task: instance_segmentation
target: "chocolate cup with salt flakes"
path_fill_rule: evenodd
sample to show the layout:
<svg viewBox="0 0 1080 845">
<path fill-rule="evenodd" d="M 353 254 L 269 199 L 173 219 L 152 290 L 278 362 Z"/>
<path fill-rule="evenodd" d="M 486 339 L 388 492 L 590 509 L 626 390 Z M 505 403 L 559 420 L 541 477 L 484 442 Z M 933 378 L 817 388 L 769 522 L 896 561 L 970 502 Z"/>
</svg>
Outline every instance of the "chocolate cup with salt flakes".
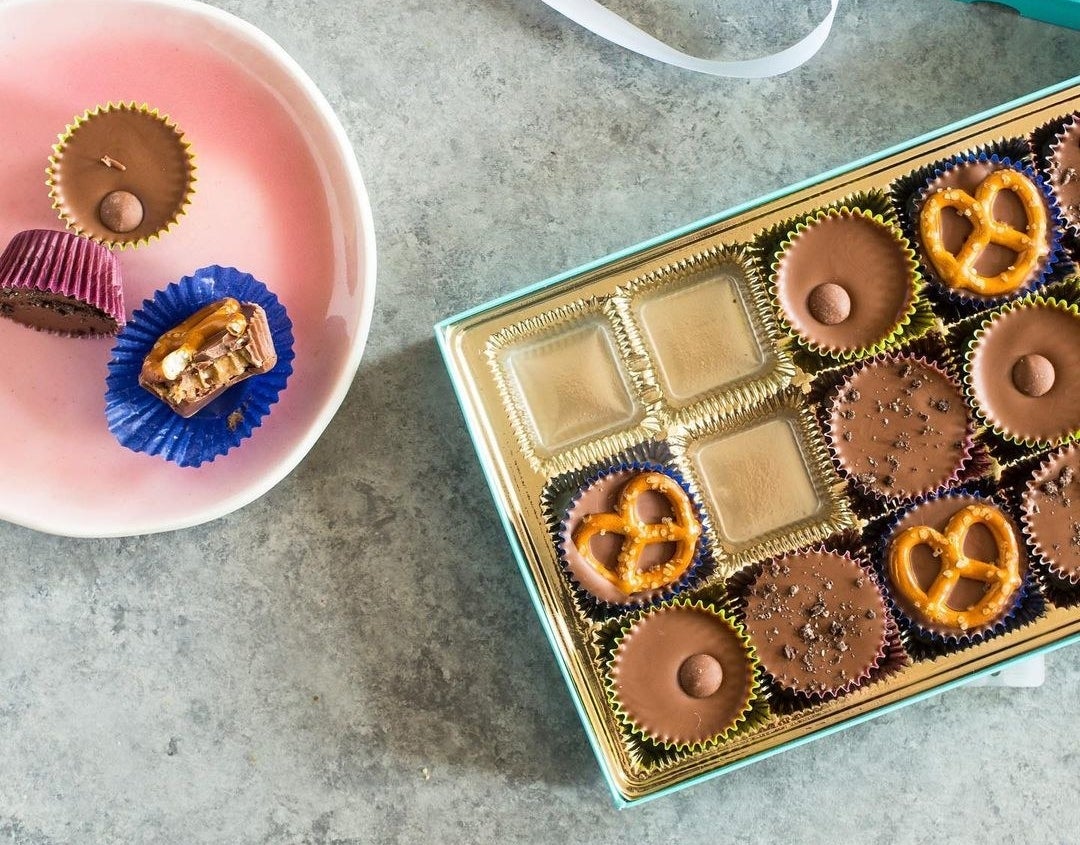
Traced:
<svg viewBox="0 0 1080 845">
<path fill-rule="evenodd" d="M 168 286 L 143 303 L 117 339 L 108 368 L 105 412 L 109 428 L 121 445 L 133 450 L 159 456 L 182 467 L 197 467 L 229 452 L 252 434 L 278 400 L 292 372 L 294 358 L 292 324 L 282 303 L 259 279 L 235 269 L 213 266 L 202 269 Z M 138 382 L 147 355 L 160 337 L 200 309 L 225 297 L 260 306 L 264 310 L 278 361 L 269 371 L 246 379 L 228 388 L 192 417 L 184 418 Z"/>
<path fill-rule="evenodd" d="M 617 464 L 590 474 L 579 487 L 566 507 L 557 532 L 557 549 L 562 569 L 572 587 L 579 606 L 588 615 L 607 616 L 630 609 L 643 607 L 669 599 L 696 583 L 705 567 L 704 529 L 700 506 L 677 471 L 659 463 L 637 461 Z M 615 514 L 620 494 L 630 480 L 644 473 L 660 473 L 673 481 L 687 498 L 693 523 L 685 527 L 695 534 L 688 540 L 690 560 L 684 571 L 667 584 L 638 592 L 627 593 L 597 570 L 579 551 L 574 540 L 574 532 L 589 514 Z M 659 493 L 646 491 L 635 505 L 638 517 L 646 523 L 654 524 L 675 517 L 670 501 Z M 590 541 L 594 557 L 603 565 L 614 564 L 626 539 L 617 532 L 599 532 Z M 641 562 L 647 567 L 662 566 L 677 552 L 673 541 L 647 544 L 642 551 Z"/>
<path fill-rule="evenodd" d="M 667 605 L 636 612 L 622 627 L 607 665 L 607 693 L 614 712 L 634 740 L 676 751 L 698 751 L 721 743 L 737 734 L 753 729 L 772 717 L 762 699 L 760 667 L 753 647 L 739 623 L 727 612 L 681 598 Z"/>
<path fill-rule="evenodd" d="M 67 232 L 40 230 L 29 230 L 16 234 L 0 256 L 0 315 L 37 330 L 67 336 L 91 337 L 114 335 L 126 322 L 120 262 L 108 249 L 85 238 Z"/>
<path fill-rule="evenodd" d="M 758 564 L 732 581 L 733 603 L 766 674 L 783 693 L 804 704 L 826 701 L 849 693 L 866 684 L 886 662 L 895 663 L 890 638 L 894 633 L 884 597 L 869 565 L 845 553 L 834 552 L 819 545 Z"/>
<path fill-rule="evenodd" d="M 1052 588 L 1065 594 L 1073 601 L 1080 597 L 1080 445 L 1072 444 L 1054 451 L 1045 457 L 1032 474 L 1024 488 L 1021 501 L 1021 518 L 1024 531 L 1036 562 L 1045 574 Z"/>
<path fill-rule="evenodd" d="M 112 102 L 88 110 L 76 117 L 58 138 L 46 172 L 50 200 L 67 228 L 105 245 L 122 249 L 142 246 L 168 232 L 185 213 L 194 193 L 196 167 L 190 146 L 181 129 L 170 118 L 149 105 L 132 102 Z"/>
<path fill-rule="evenodd" d="M 909 223 L 929 285 L 958 315 L 969 314 L 981 308 L 997 305 L 1039 289 L 1051 278 L 1062 257 L 1061 241 L 1064 225 L 1057 202 L 1043 177 L 1030 166 L 994 152 L 981 151 L 958 155 L 935 167 L 924 185 L 912 200 Z M 957 191 L 957 201 L 968 205 L 968 213 L 961 212 L 949 203 L 941 214 L 941 236 L 944 250 L 954 257 L 960 255 L 973 230 L 970 221 L 970 208 L 978 204 L 979 187 L 995 172 L 1004 170 L 1015 172 L 1022 190 L 1031 190 L 1045 220 L 1045 233 L 1035 246 L 1030 271 L 1009 289 L 984 293 L 959 287 L 949 282 L 927 248 L 924 214 L 929 197 L 944 191 Z M 1014 191 L 1003 189 L 997 193 L 991 207 L 993 218 L 1024 234 L 1032 220 L 1021 199 Z M 973 265 L 975 273 L 988 278 L 1013 272 L 1018 254 L 999 243 L 991 242 L 980 253 Z"/>
<path fill-rule="evenodd" d="M 998 499 L 961 488 L 934 496 L 922 497 L 892 516 L 880 533 L 876 565 L 887 603 L 904 636 L 912 638 L 907 644 L 912 656 L 919 659 L 964 648 L 1016 629 L 1040 616 L 1044 610 L 1043 599 L 1034 588 L 1027 550 L 1018 518 Z M 890 570 L 890 557 L 893 543 L 905 529 L 922 525 L 938 533 L 945 532 L 950 518 L 969 505 L 988 506 L 1002 515 L 1011 532 L 1018 556 L 1019 582 L 982 624 L 962 628 L 937 622 L 929 618 L 915 603 L 916 599 L 904 595 L 893 580 Z M 966 554 L 1000 565 L 1001 550 L 995 538 L 980 523 L 971 527 L 961 546 Z M 921 543 L 911 550 L 912 566 L 924 590 L 928 589 L 942 568 L 941 559 L 930 546 Z M 986 591 L 986 585 L 960 577 L 948 604 L 949 608 L 974 608 Z M 913 646 L 920 642 L 926 653 Z"/>
<path fill-rule="evenodd" d="M 1074 239 L 1080 234 L 1080 114 L 1075 114 L 1063 124 L 1055 135 L 1046 153 L 1047 180 L 1061 211 L 1062 217 L 1070 229 Z"/>
<path fill-rule="evenodd" d="M 823 406 L 826 439 L 836 467 L 862 493 L 875 499 L 902 502 L 944 491 L 957 484 L 971 457 L 974 441 L 973 419 L 965 404 L 963 388 L 947 369 L 920 354 L 885 354 L 860 363 L 836 386 Z"/>
</svg>

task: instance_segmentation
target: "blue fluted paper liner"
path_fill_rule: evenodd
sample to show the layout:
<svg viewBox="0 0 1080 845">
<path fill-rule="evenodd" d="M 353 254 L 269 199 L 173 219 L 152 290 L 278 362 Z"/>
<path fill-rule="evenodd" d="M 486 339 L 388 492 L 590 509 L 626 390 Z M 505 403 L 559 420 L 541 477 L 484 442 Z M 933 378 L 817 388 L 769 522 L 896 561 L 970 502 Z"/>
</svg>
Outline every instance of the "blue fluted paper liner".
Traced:
<svg viewBox="0 0 1080 845">
<path fill-rule="evenodd" d="M 587 617 L 602 619 L 667 602 L 688 588 L 697 585 L 713 568 L 712 560 L 707 548 L 705 521 L 702 508 L 680 473 L 672 467 L 651 459 L 614 461 L 610 466 L 595 467 L 582 473 L 577 480 L 576 488 L 568 502 L 551 515 L 549 522 L 563 574 L 570 586 L 577 605 Z M 691 563 L 681 577 L 666 587 L 638 598 L 631 597 L 626 603 L 613 603 L 596 596 L 578 582 L 571 572 L 565 554 L 565 545 L 568 541 L 568 520 L 579 499 L 590 487 L 609 475 L 625 471 L 648 472 L 660 472 L 674 479 L 688 496 L 695 514 L 702 528 Z"/>
<path fill-rule="evenodd" d="M 938 655 L 959 651 L 1029 624 L 1045 613 L 1045 600 L 1037 589 L 1033 574 L 1031 557 L 1019 521 L 1007 505 L 996 497 L 986 495 L 973 486 L 956 488 L 939 495 L 921 497 L 891 516 L 875 542 L 868 543 L 868 547 L 877 546 L 878 551 L 873 561 L 890 613 L 898 625 L 908 651 L 914 659 L 931 658 Z M 995 621 L 980 629 L 974 629 L 962 634 L 947 634 L 930 629 L 911 617 L 896 601 L 888 572 L 889 541 L 903 518 L 922 505 L 940 498 L 974 498 L 1002 510 L 1010 520 L 1020 547 L 1026 557 L 1027 563 L 1021 582 L 1007 610 Z"/>
<path fill-rule="evenodd" d="M 106 382 L 106 416 L 109 429 L 123 446 L 138 452 L 157 455 L 182 467 L 197 467 L 230 451 L 251 435 L 276 403 L 292 372 L 294 358 L 292 324 L 282 303 L 260 280 L 236 269 L 216 265 L 202 268 L 159 291 L 135 311 L 114 345 Z M 227 296 L 263 307 L 279 360 L 274 368 L 236 384 L 190 418 L 182 418 L 163 401 L 138 384 L 139 374 L 145 357 L 159 337 L 199 309 Z"/>
<path fill-rule="evenodd" d="M 981 150 L 957 155 L 933 167 L 921 188 L 909 199 L 910 207 L 902 217 L 901 228 L 911 241 L 919 245 L 918 253 L 924 276 L 932 289 L 957 317 L 961 318 L 979 310 L 995 306 L 1038 290 L 1054 278 L 1054 273 L 1063 258 L 1061 239 L 1065 229 L 1065 224 L 1055 197 L 1043 176 L 1027 163 L 999 153 Z M 973 163 L 986 163 L 1001 169 L 1009 168 L 1023 174 L 1037 187 L 1046 204 L 1051 235 L 1048 252 L 1041 269 L 1026 284 L 1014 291 L 996 296 L 980 296 L 959 292 L 942 281 L 925 253 L 918 229 L 919 212 L 932 184 L 951 170 Z"/>
</svg>

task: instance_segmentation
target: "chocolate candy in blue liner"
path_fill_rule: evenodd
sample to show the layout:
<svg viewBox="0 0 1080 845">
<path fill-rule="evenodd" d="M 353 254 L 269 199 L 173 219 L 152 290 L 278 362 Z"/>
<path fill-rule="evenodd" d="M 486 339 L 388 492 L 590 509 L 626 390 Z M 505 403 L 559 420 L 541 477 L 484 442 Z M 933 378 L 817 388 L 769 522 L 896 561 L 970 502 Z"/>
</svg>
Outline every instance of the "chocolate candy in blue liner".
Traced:
<svg viewBox="0 0 1080 845">
<path fill-rule="evenodd" d="M 897 621 L 902 633 L 911 638 L 906 644 L 913 658 L 919 659 L 956 651 L 1026 625 L 1042 614 L 1045 606 L 1042 596 L 1034 589 L 1027 551 L 1018 520 L 998 501 L 965 488 L 959 488 L 937 496 L 922 497 L 889 519 L 879 538 L 880 551 L 875 562 L 890 612 Z M 970 505 L 989 507 L 1000 514 L 1015 546 L 1017 557 L 1016 583 L 1000 601 L 983 601 L 992 588 L 980 580 L 961 578 L 951 593 L 954 603 L 946 602 L 946 610 L 974 613 L 983 603 L 992 609 L 983 625 L 963 625 L 937 620 L 916 608 L 916 603 L 926 604 L 926 595 L 909 596 L 894 581 L 889 570 L 893 539 L 908 527 L 925 526 L 934 534 L 910 548 L 908 557 L 915 581 L 923 593 L 931 591 L 942 570 L 955 564 L 945 547 L 949 520 Z M 959 526 L 959 547 L 1005 574 L 1009 568 L 1005 556 L 1010 549 L 1002 549 L 997 538 L 988 531 L 985 521 L 976 518 L 965 530 Z M 934 618 L 943 613 L 934 610 Z"/>
<path fill-rule="evenodd" d="M 1061 238 L 1064 226 L 1056 200 L 1042 176 L 1028 165 L 1016 163 L 1008 156 L 979 152 L 959 155 L 934 168 L 922 189 L 911 197 L 909 209 L 902 219 L 905 233 L 918 247 L 918 254 L 933 297 L 946 306 L 953 315 L 961 317 L 1037 290 L 1053 277 L 1055 269 L 1062 259 Z M 1032 256 L 1030 273 L 1015 288 L 996 294 L 983 294 L 954 287 L 944 280 L 929 256 L 920 231 L 920 220 L 923 207 L 928 197 L 942 188 L 957 188 L 968 198 L 959 198 L 968 206 L 966 215 L 949 204 L 942 214 L 944 248 L 955 256 L 972 234 L 970 208 L 981 204 L 978 200 L 979 187 L 993 172 L 1007 169 L 1022 174 L 1036 188 L 1046 219 L 1046 236 L 1037 256 Z M 1031 213 L 1013 191 L 1002 189 L 985 212 L 1023 233 L 1032 220 Z M 1020 255 L 997 243 L 990 243 L 973 266 L 978 275 L 990 277 L 1013 270 Z"/>
<path fill-rule="evenodd" d="M 657 462 L 622 462 L 594 471 L 586 477 L 564 510 L 555 538 L 561 566 L 572 588 L 579 607 L 590 616 L 603 618 L 666 601 L 696 582 L 711 568 L 711 560 L 705 547 L 702 511 L 680 474 L 672 468 Z M 672 490 L 680 491 L 688 503 L 681 510 L 678 501 L 661 490 L 647 489 L 626 507 L 634 507 L 640 519 L 653 525 L 668 520 L 675 539 L 650 541 L 644 544 L 638 566 L 635 560 L 623 565 L 660 572 L 669 561 L 677 565 L 681 555 L 690 557 L 685 570 L 654 588 L 628 593 L 603 575 L 578 550 L 574 541 L 574 532 L 588 514 L 609 514 L 615 518 L 623 490 L 636 476 L 658 472 L 670 481 Z M 595 560 L 613 573 L 618 569 L 618 555 L 628 544 L 627 537 L 614 530 L 597 530 L 589 542 Z"/>
<path fill-rule="evenodd" d="M 126 448 L 159 456 L 182 467 L 197 467 L 235 448 L 258 427 L 287 384 L 294 358 L 292 324 L 279 298 L 253 276 L 233 268 L 212 266 L 203 268 L 157 292 L 135 312 L 113 347 L 106 383 L 106 417 L 110 431 Z M 277 364 L 267 372 L 246 379 L 227 389 L 194 415 L 185 419 L 138 383 L 144 359 L 157 340 L 196 311 L 226 297 L 258 305 L 264 310 L 277 355 Z"/>
</svg>

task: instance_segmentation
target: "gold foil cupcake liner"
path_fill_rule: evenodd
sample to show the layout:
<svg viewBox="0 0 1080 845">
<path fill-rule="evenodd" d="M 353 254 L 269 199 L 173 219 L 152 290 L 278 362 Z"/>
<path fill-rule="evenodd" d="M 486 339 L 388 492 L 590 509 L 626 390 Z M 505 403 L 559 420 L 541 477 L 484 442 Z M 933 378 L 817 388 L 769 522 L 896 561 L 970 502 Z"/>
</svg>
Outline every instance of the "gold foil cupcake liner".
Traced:
<svg viewBox="0 0 1080 845">
<path fill-rule="evenodd" d="M 975 356 L 980 344 L 997 321 L 1011 313 L 1030 308 L 1050 308 L 1070 314 L 1080 321 L 1080 304 L 1037 292 L 980 314 L 979 326 L 965 343 L 964 362 L 964 386 L 967 403 L 974 413 L 979 423 L 1003 441 L 1025 450 L 1052 448 L 1080 439 L 1080 416 L 1072 430 L 1055 437 L 1027 436 L 1010 430 L 987 413 L 975 390 L 973 371 Z M 1070 289 L 1060 285 L 1055 292 L 1060 294 Z M 1010 378 L 1010 374 L 1002 373 L 1001 378 Z"/>
<path fill-rule="evenodd" d="M 751 253 L 747 248 L 721 245 L 645 273 L 619 288 L 613 301 L 622 321 L 627 348 L 622 351 L 626 360 L 647 362 L 651 384 L 656 384 L 656 398 L 666 426 L 684 425 L 705 413 L 728 413 L 756 405 L 785 389 L 795 371 L 789 355 L 781 348 L 781 337 Z M 680 358 L 680 353 L 694 364 L 680 373 L 668 358 Z M 718 368 L 727 364 L 726 372 L 704 373 L 706 357 Z M 711 294 L 703 291 L 708 284 L 720 286 Z M 695 326 L 692 322 L 705 314 L 707 319 Z M 726 362 L 738 361 L 738 369 Z"/>
<path fill-rule="evenodd" d="M 685 427 L 672 431 L 670 439 L 675 463 L 702 504 L 706 515 L 705 531 L 720 576 L 727 576 L 744 566 L 816 543 L 858 524 L 846 495 L 844 481 L 838 476 L 812 408 L 807 406 L 796 391 L 788 391 L 753 408 L 726 415 L 706 416 Z M 736 535 L 728 524 L 747 524 L 751 530 L 747 536 Z M 788 469 L 782 480 L 767 477 L 770 469 L 779 469 L 783 465 Z M 769 514 L 790 511 L 774 524 L 768 521 Z"/>
<path fill-rule="evenodd" d="M 611 296 L 577 300 L 506 327 L 490 336 L 483 350 L 523 456 L 534 470 L 549 476 L 589 466 L 653 437 L 661 427 L 656 386 L 647 360 L 626 360 L 623 351 L 629 347 L 624 325 Z M 573 414 L 592 410 L 593 420 L 569 418 Z"/>
<path fill-rule="evenodd" d="M 700 753 L 760 727 L 769 721 L 771 714 L 762 698 L 762 681 L 761 668 L 754 647 L 740 623 L 726 611 L 686 598 L 677 598 L 663 606 L 638 611 L 621 621 L 616 635 L 605 658 L 605 686 L 612 711 L 624 730 L 628 752 L 640 769 L 656 768 L 679 761 L 689 755 Z M 644 621 L 678 609 L 694 610 L 713 617 L 742 648 L 748 675 L 747 692 L 726 726 L 719 728 L 708 737 L 700 740 L 676 741 L 644 727 L 623 706 L 613 674 L 613 666 L 621 648 L 633 638 L 639 625 Z"/>
<path fill-rule="evenodd" d="M 786 233 L 770 254 L 769 291 L 771 303 L 785 331 L 788 342 L 822 358 L 846 362 L 874 356 L 910 338 L 920 336 L 934 324 L 934 314 L 922 297 L 924 284 L 915 252 L 898 224 L 886 198 L 881 194 L 852 197 L 853 202 L 821 208 L 788 222 Z M 799 331 L 787 315 L 780 301 L 779 274 L 784 255 L 802 236 L 824 220 L 857 217 L 865 220 L 888 234 L 895 242 L 902 256 L 907 283 L 908 299 L 894 323 L 883 331 L 877 339 L 857 347 L 843 348 L 816 341 Z"/>
<path fill-rule="evenodd" d="M 195 184 L 197 180 L 195 158 L 191 145 L 175 122 L 167 115 L 145 103 L 134 101 L 110 101 L 103 105 L 99 105 L 85 111 L 67 125 L 52 148 L 53 152 L 48 161 L 46 184 L 52 206 L 68 229 L 111 248 L 123 249 L 144 246 L 168 233 L 185 214 L 195 192 Z M 186 182 L 183 193 L 176 205 L 175 211 L 154 231 L 144 236 L 133 239 L 127 238 L 120 232 L 113 236 L 91 232 L 67 207 L 58 178 L 59 172 L 66 150 L 75 132 L 94 118 L 112 111 L 124 111 L 137 112 L 157 119 L 166 127 L 176 133 L 178 146 L 183 152 L 186 174 Z M 123 163 L 111 160 L 102 166 L 125 168 Z M 106 152 L 102 160 L 110 158 Z"/>
</svg>

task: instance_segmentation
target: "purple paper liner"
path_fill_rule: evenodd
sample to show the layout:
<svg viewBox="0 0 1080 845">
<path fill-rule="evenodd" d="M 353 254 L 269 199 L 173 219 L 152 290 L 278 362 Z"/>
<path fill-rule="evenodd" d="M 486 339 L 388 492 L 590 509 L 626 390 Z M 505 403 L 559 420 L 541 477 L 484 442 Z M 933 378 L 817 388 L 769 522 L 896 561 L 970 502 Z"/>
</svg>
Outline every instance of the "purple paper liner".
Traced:
<svg viewBox="0 0 1080 845">
<path fill-rule="evenodd" d="M 804 552 L 822 552 L 838 554 L 851 560 L 862 570 L 875 586 L 882 600 L 882 608 L 886 616 L 884 637 L 879 652 L 872 665 L 861 675 L 841 687 L 823 692 L 804 692 L 791 690 L 777 682 L 762 662 L 761 671 L 764 682 L 765 697 L 772 711 L 778 715 L 789 715 L 845 696 L 855 691 L 877 683 L 895 674 L 910 664 L 911 660 L 901 638 L 900 631 L 892 614 L 881 579 L 874 566 L 864 555 L 860 536 L 855 532 L 846 532 L 822 543 L 800 549 L 780 557 L 795 557 Z M 745 627 L 746 599 L 748 592 L 761 576 L 769 560 L 748 566 L 729 577 L 726 584 L 725 608 Z"/>
<path fill-rule="evenodd" d="M 118 258 L 107 248 L 84 237 L 69 232 L 46 230 L 26 230 L 15 235 L 0 256 L 0 289 L 33 290 L 68 297 L 84 303 L 114 322 L 117 330 L 125 325 L 125 314 L 121 268 Z"/>
<path fill-rule="evenodd" d="M 260 281 L 238 269 L 214 265 L 200 269 L 157 292 L 136 311 L 114 345 L 106 382 L 106 416 L 109 428 L 123 446 L 136 451 L 159 456 L 182 467 L 197 467 L 234 449 L 258 427 L 287 384 L 294 358 L 292 324 L 282 303 Z M 260 305 L 265 312 L 278 357 L 277 365 L 268 372 L 248 378 L 229 388 L 196 414 L 186 419 L 174 412 L 167 404 L 138 384 L 139 374 L 145 357 L 159 337 L 199 309 L 225 297 Z"/>
<path fill-rule="evenodd" d="M 1032 511 L 1028 499 L 1035 491 L 1037 478 L 1052 462 L 1066 455 L 1076 456 L 1080 446 L 1073 443 L 1052 450 L 1011 469 L 1008 475 L 1017 508 L 1021 516 L 1022 529 L 1027 542 L 1037 579 L 1048 599 L 1057 606 L 1072 607 L 1080 603 L 1080 572 L 1066 573 L 1045 549 L 1032 522 Z"/>
<path fill-rule="evenodd" d="M 1000 635 L 1017 630 L 1043 615 L 1045 611 L 1045 599 L 1038 590 L 1031 563 L 1031 555 L 1020 526 L 1020 521 L 1001 497 L 984 493 L 975 485 L 955 488 L 940 495 L 921 497 L 887 518 L 876 539 L 870 538 L 867 544 L 870 548 L 876 545 L 878 551 L 873 557 L 873 563 L 881 583 L 887 606 L 897 624 L 908 653 L 916 660 L 927 659 L 961 651 Z M 1021 548 L 1026 557 L 1027 565 L 1020 585 L 1007 611 L 995 622 L 981 629 L 961 634 L 944 634 L 928 629 L 907 614 L 895 600 L 887 570 L 889 542 L 898 525 L 906 515 L 925 503 L 943 498 L 957 498 L 973 497 L 1004 511 L 1011 521 Z"/>
<path fill-rule="evenodd" d="M 1030 165 L 1010 154 L 1018 142 L 1011 145 L 1007 143 L 958 155 L 916 172 L 906 180 L 898 180 L 894 187 L 894 197 L 902 230 L 910 242 L 919 246 L 916 250 L 923 276 L 928 282 L 927 293 L 938 305 L 937 309 L 943 316 L 961 319 L 974 313 L 995 306 L 1038 290 L 1052 279 L 1063 257 L 1061 240 L 1065 227 L 1056 199 L 1042 175 Z M 1029 178 L 1039 190 L 1047 205 L 1048 219 L 1051 235 L 1049 250 L 1041 271 L 1022 287 L 1012 292 L 992 297 L 979 297 L 960 294 L 941 281 L 925 254 L 918 228 L 918 212 L 932 183 L 950 170 L 970 163 L 985 163 L 1015 170 Z M 918 175 L 922 185 L 910 185 Z"/>
<path fill-rule="evenodd" d="M 666 462 L 671 456 L 662 444 L 649 443 L 624 452 L 607 465 L 596 465 L 581 471 L 566 473 L 553 479 L 542 494 L 542 506 L 563 576 L 570 587 L 576 605 L 586 617 L 595 621 L 605 620 L 666 602 L 688 589 L 701 583 L 715 567 L 706 539 L 707 524 L 703 509 L 680 473 Z M 674 479 L 688 496 L 702 529 L 691 564 L 679 579 L 651 597 L 622 603 L 612 603 L 594 595 L 578 582 L 569 570 L 564 551 L 564 544 L 567 540 L 566 520 L 580 498 L 589 487 L 609 475 L 627 470 L 645 472 L 653 471 L 662 473 Z"/>
</svg>

